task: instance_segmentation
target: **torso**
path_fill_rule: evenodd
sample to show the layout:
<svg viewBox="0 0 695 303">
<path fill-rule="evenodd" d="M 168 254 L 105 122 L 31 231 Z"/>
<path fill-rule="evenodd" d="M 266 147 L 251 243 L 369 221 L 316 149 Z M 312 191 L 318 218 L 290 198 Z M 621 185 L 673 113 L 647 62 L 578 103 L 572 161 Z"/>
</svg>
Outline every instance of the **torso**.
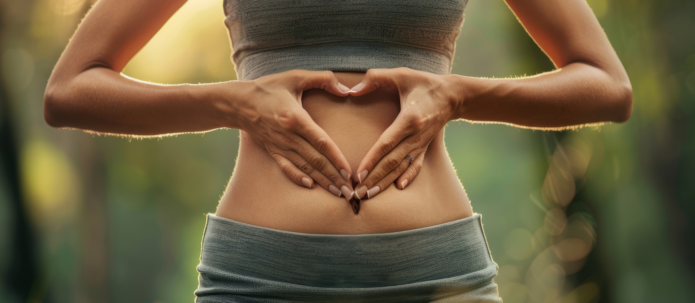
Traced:
<svg viewBox="0 0 695 303">
<path fill-rule="evenodd" d="M 365 234 L 401 231 L 435 225 L 467 217 L 473 215 L 470 203 L 449 159 L 444 143 L 444 130 L 442 129 L 431 143 L 426 154 L 423 166 L 417 177 L 403 190 L 397 189 L 393 184 L 371 199 L 362 201 L 359 214 L 355 215 L 346 199 L 335 196 L 319 186 L 309 189 L 299 186 L 286 177 L 273 159 L 244 132 L 240 131 L 240 145 L 238 158 L 233 175 L 217 209 L 216 215 L 252 225 L 288 231 L 322 234 Z M 362 159 L 384 130 L 393 122 L 400 110 L 398 91 L 390 89 L 381 89 L 361 97 L 338 97 L 319 90 L 306 91 L 302 98 L 303 106 L 318 125 L 323 128 L 339 147 L 349 162 L 354 173 Z M 336 73 L 339 81 L 350 88 L 361 81 L 363 73 Z"/>
</svg>

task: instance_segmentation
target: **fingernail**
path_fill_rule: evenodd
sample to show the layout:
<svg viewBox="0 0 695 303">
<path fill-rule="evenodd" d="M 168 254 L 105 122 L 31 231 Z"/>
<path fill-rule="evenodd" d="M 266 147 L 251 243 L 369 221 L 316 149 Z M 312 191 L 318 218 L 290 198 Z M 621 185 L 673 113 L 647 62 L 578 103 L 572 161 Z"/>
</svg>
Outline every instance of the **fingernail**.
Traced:
<svg viewBox="0 0 695 303">
<path fill-rule="evenodd" d="M 363 179 L 367 177 L 368 172 L 369 171 L 365 170 L 360 173 L 359 173 L 358 177 L 359 183 L 361 183 Z"/>
<path fill-rule="evenodd" d="M 356 195 L 358 199 L 362 199 L 368 191 L 366 186 L 362 186 L 362 187 L 358 189 L 355 191 L 355 195 Z"/>
<path fill-rule="evenodd" d="M 312 188 L 312 183 L 310 179 L 306 177 L 303 177 L 301 180 L 304 186 L 309 187 L 307 188 Z"/>
<path fill-rule="evenodd" d="M 401 183 L 401 189 L 404 189 L 408 183 L 408 179 L 404 179 Z"/>
<path fill-rule="evenodd" d="M 346 181 L 350 182 L 350 178 L 351 176 L 345 169 L 341 169 L 340 173 L 341 173 L 342 176 L 345 180 Z"/>
<path fill-rule="evenodd" d="M 367 193 L 367 197 L 368 199 L 374 196 L 380 192 L 380 186 L 374 186 L 374 187 L 368 190 Z"/>
<path fill-rule="evenodd" d="M 353 192 L 347 186 L 343 185 L 341 188 L 341 191 L 344 197 L 349 200 L 351 197 L 352 199 Z"/>
<path fill-rule="evenodd" d="M 328 188 L 330 192 L 339 197 L 341 196 L 341 192 L 337 187 L 333 185 L 329 185 Z"/>
<path fill-rule="evenodd" d="M 346 93 L 350 92 L 350 88 L 349 88 L 341 83 L 338 84 L 338 88 L 342 93 Z"/>
<path fill-rule="evenodd" d="M 362 82 L 358 84 L 350 89 L 350 92 L 356 92 L 362 88 L 363 86 L 364 88 L 364 82 L 363 84 Z"/>
</svg>

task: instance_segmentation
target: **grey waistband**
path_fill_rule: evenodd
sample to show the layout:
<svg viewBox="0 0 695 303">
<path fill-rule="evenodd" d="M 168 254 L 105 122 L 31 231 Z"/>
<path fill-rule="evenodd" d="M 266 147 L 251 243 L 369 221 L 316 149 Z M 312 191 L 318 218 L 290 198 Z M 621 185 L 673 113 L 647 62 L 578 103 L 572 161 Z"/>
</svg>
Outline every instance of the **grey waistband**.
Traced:
<svg viewBox="0 0 695 303">
<path fill-rule="evenodd" d="M 277 230 L 250 225 L 209 214 L 203 239 L 201 259 L 198 267 L 200 285 L 196 292 L 197 302 L 214 302 L 219 299 L 236 297 L 255 298 L 293 298 L 299 301 L 323 300 L 336 297 L 345 298 L 373 298 L 377 301 L 402 301 L 430 299 L 447 292 L 464 293 L 478 288 L 485 292 L 476 296 L 489 298 L 480 302 L 500 302 L 493 279 L 497 271 L 497 266 L 491 258 L 483 230 L 480 215 L 476 213 L 471 217 L 434 226 L 400 232 L 358 235 L 330 235 L 297 233 Z"/>
<path fill-rule="evenodd" d="M 252 80 L 267 75 L 295 69 L 344 71 L 349 72 L 364 72 L 371 68 L 388 68 L 407 67 L 418 70 L 444 75 L 450 73 L 452 61 L 444 54 L 434 50 L 390 43 L 366 42 L 335 42 L 282 48 L 247 54 L 242 52 L 234 53 L 239 63 L 236 67 L 238 80 Z"/>
</svg>

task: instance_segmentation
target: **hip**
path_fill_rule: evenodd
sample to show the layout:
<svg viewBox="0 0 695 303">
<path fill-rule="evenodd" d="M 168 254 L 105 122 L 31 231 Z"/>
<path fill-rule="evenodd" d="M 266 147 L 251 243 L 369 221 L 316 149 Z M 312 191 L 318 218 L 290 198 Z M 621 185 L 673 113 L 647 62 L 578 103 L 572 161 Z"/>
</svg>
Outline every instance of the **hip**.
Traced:
<svg viewBox="0 0 695 303">
<path fill-rule="evenodd" d="M 199 287 L 196 291 L 197 302 L 215 302 L 227 300 L 246 302 L 269 300 L 276 302 L 310 301 L 381 302 L 413 302 L 450 301 L 501 302 L 494 279 L 498 268 L 491 257 L 482 227 L 481 215 L 475 214 L 470 217 L 429 227 L 399 232 L 364 235 L 321 235 L 289 232 L 259 227 L 215 216 L 209 215 L 203 240 L 201 259 L 198 269 L 200 274 Z"/>
</svg>

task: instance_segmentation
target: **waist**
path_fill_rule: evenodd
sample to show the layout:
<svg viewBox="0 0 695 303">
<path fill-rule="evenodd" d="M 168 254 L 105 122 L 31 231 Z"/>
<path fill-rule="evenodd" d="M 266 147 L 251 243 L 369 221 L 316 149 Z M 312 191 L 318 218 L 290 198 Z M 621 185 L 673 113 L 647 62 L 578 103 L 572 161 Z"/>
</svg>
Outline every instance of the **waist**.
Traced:
<svg viewBox="0 0 695 303">
<path fill-rule="evenodd" d="M 429 146 L 421 171 L 403 191 L 391 185 L 374 198 L 362 201 L 360 213 L 355 215 L 344 198 L 338 198 L 319 186 L 309 189 L 297 185 L 284 175 L 274 160 L 242 130 L 239 154 L 233 176 L 217 210 L 217 215 L 253 225 L 289 231 L 328 234 L 363 234 L 400 231 L 435 225 L 463 218 L 472 215 L 472 209 L 448 157 L 441 130 Z M 362 159 L 384 130 L 390 126 L 400 111 L 400 103 L 397 91 L 389 89 L 381 89 L 362 97 L 339 97 L 315 90 L 305 92 L 302 98 L 303 105 L 314 121 L 327 132 L 345 156 L 354 172 Z M 364 74 L 358 73 L 336 73 L 340 82 L 350 87 L 360 82 Z"/>
<path fill-rule="evenodd" d="M 248 285 L 248 283 L 234 283 L 243 281 L 277 287 L 265 288 L 257 287 L 257 291 L 279 290 L 284 287 L 286 292 L 301 291 L 300 287 L 318 287 L 340 293 L 340 289 L 357 288 L 364 292 L 369 288 L 373 291 L 386 291 L 388 287 L 409 285 L 420 295 L 431 295 L 439 286 L 473 288 L 481 283 L 490 282 L 496 273 L 497 267 L 491 257 L 481 223 L 481 215 L 475 214 L 470 217 L 433 226 L 400 232 L 360 235 L 324 235 L 288 232 L 250 225 L 209 214 L 203 239 L 201 260 L 198 269 L 201 275 L 200 286 L 196 295 L 231 293 L 237 285 Z M 405 288 L 393 288 L 391 292 L 404 293 Z M 315 289 L 304 289 L 303 291 L 320 292 Z"/>
</svg>

